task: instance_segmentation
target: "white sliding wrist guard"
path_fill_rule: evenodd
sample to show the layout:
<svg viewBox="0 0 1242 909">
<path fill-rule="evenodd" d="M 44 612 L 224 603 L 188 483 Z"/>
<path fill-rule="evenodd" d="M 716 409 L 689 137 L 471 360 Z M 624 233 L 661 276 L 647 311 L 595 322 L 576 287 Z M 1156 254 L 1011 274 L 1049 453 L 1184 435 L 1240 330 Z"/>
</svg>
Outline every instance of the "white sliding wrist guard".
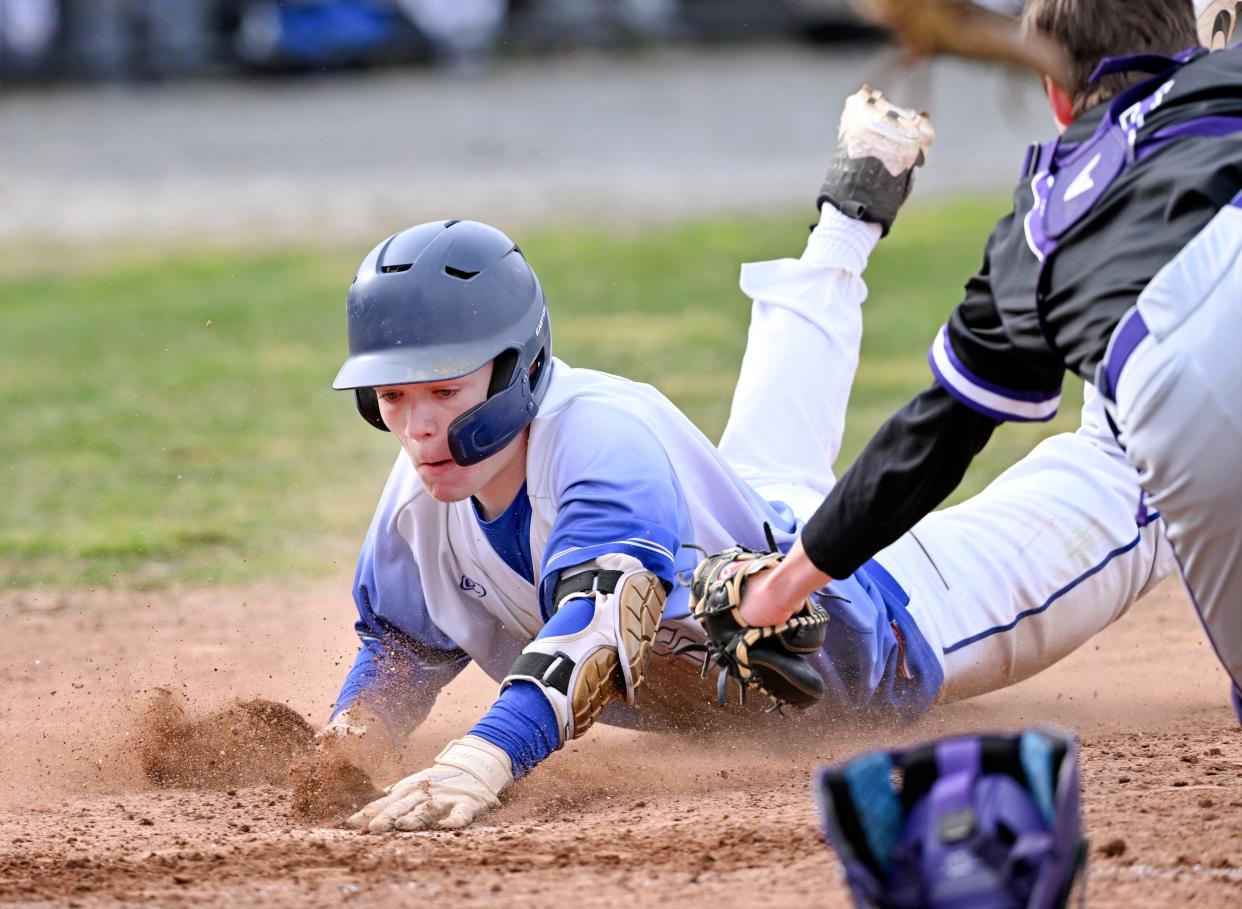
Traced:
<svg viewBox="0 0 1242 909">
<path fill-rule="evenodd" d="M 612 554 L 561 573 L 553 597 L 558 611 L 569 598 L 595 598 L 594 614 L 585 628 L 570 634 L 538 638 L 526 646 L 503 683 L 507 686 L 517 680 L 529 681 L 539 686 L 555 712 L 560 730 L 560 745 L 583 734 L 598 718 L 606 705 L 621 696 L 631 705 L 643 677 L 668 594 L 662 581 L 630 555 Z"/>
<path fill-rule="evenodd" d="M 507 753 L 490 742 L 477 736 L 466 735 L 462 739 L 451 741 L 434 760 L 437 766 L 451 767 L 469 774 L 485 786 L 492 796 L 492 804 L 496 803 L 500 794 L 513 783 L 514 778 Z"/>
</svg>

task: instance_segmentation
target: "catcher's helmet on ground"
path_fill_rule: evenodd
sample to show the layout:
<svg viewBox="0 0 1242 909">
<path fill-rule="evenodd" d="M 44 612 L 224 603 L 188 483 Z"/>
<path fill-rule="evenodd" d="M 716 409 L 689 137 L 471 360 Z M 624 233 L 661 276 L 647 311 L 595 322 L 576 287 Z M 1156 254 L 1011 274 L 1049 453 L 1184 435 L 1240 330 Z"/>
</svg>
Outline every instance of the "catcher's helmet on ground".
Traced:
<svg viewBox="0 0 1242 909">
<path fill-rule="evenodd" d="M 550 378 L 551 339 L 549 318 L 541 285 L 516 244 L 501 231 L 475 221 L 434 221 L 411 227 L 382 241 L 362 262 L 347 297 L 347 316 L 350 353 L 332 385 L 337 389 L 354 389 L 359 412 L 370 424 L 384 430 L 374 387 L 446 380 L 468 375 L 494 360 L 494 368 L 487 400 L 459 416 L 448 428 L 448 441 L 453 460 L 465 467 L 482 461 L 512 441 L 533 420 Z"/>
<path fill-rule="evenodd" d="M 873 752 L 819 773 L 814 787 L 823 813 L 826 839 L 839 853 L 856 906 L 889 909 L 1052 909 L 1064 906 L 1086 859 L 1086 840 L 1082 837 L 1076 747 L 1072 738 L 1044 730 L 1030 730 L 1014 736 L 990 735 L 949 739 L 895 752 Z"/>
</svg>

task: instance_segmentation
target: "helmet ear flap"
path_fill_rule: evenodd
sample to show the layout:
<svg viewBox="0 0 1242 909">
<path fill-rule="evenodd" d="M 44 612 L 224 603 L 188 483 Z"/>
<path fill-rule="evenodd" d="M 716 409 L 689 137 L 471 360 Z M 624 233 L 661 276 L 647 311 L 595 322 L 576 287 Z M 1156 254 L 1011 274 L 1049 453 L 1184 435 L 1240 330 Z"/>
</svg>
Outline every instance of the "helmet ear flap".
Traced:
<svg viewBox="0 0 1242 909">
<path fill-rule="evenodd" d="M 366 422 L 378 429 L 386 432 L 390 431 L 382 419 L 375 389 L 371 387 L 360 387 L 354 389 L 355 399 L 358 411 Z"/>
<path fill-rule="evenodd" d="M 538 411 L 538 401 L 533 397 L 529 377 L 524 371 L 512 385 L 459 415 L 448 427 L 447 438 L 451 457 L 460 466 L 469 466 L 476 464 L 501 450 L 529 425 Z"/>
</svg>

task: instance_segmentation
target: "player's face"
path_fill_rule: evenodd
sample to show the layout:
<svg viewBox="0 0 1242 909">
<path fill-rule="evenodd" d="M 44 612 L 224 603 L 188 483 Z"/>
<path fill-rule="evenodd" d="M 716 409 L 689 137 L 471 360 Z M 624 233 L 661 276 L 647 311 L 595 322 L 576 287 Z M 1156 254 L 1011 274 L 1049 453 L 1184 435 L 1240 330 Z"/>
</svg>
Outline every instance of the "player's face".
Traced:
<svg viewBox="0 0 1242 909">
<path fill-rule="evenodd" d="M 525 472 L 525 433 L 500 452 L 475 465 L 464 467 L 452 460 L 446 433 L 452 422 L 464 412 L 485 400 L 492 372 L 492 363 L 474 372 L 453 380 L 379 387 L 375 389 L 384 423 L 400 441 L 426 490 L 440 502 L 457 502 L 474 495 L 488 512 L 503 511 L 520 488 Z"/>
</svg>

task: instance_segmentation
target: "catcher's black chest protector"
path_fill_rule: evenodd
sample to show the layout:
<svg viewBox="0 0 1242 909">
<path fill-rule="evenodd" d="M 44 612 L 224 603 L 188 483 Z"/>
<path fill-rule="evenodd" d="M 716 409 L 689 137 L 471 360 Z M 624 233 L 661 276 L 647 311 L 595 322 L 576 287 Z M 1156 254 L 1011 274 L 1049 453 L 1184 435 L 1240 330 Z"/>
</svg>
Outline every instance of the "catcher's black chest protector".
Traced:
<svg viewBox="0 0 1242 909">
<path fill-rule="evenodd" d="M 995 300 L 1013 345 L 1029 350 L 1042 346 L 1060 368 L 1068 368 L 1091 382 L 1114 328 L 1153 277 L 1242 189 L 1242 48 L 1211 54 L 1197 47 L 1175 57 L 1149 55 L 1104 60 L 1095 76 L 1138 70 L 1153 73 L 1151 78 L 1122 93 L 1109 104 L 1092 133 L 1084 135 L 1091 122 L 1077 123 L 1056 141 L 1030 149 L 1015 200 L 1015 218 L 991 262 Z"/>
</svg>

